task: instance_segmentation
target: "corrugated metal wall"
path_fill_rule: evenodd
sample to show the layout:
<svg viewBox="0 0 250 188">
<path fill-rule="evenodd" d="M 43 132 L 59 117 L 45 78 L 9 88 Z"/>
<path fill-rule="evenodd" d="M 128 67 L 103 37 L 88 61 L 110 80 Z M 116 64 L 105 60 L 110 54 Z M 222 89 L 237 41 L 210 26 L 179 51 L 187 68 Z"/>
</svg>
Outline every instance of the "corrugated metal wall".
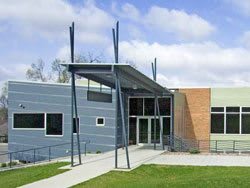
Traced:
<svg viewBox="0 0 250 188">
<path fill-rule="evenodd" d="M 9 81 L 9 91 L 8 95 L 9 99 L 8 125 L 9 141 L 9 151 L 13 151 L 26 149 L 36 147 L 58 144 L 65 142 L 70 142 L 71 122 L 71 89 L 70 85 L 47 84 L 39 83 Z M 92 152 L 114 150 L 114 145 L 115 107 L 115 97 L 114 93 L 112 103 L 104 103 L 89 101 L 87 101 L 87 87 L 77 87 L 77 92 L 78 112 L 80 119 L 80 140 L 89 139 L 91 143 L 88 145 L 87 150 Z M 12 129 L 12 123 L 13 113 L 20 113 L 22 112 L 43 112 L 47 113 L 50 112 L 63 113 L 64 120 L 63 129 L 63 136 L 59 137 L 45 136 L 45 130 L 22 130 Z M 96 117 L 105 117 L 105 126 L 101 127 L 96 125 Z M 64 149 L 52 151 L 52 155 L 63 154 L 69 150 L 70 146 L 66 146 Z M 25 108 L 20 108 L 18 104 L 22 104 Z"/>
</svg>

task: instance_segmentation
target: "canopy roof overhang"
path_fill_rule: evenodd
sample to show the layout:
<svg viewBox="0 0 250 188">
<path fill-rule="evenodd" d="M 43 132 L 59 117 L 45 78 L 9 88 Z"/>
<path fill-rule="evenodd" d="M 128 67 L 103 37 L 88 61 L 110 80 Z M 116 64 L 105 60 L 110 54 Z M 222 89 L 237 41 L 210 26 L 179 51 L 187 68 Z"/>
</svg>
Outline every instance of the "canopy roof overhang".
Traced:
<svg viewBox="0 0 250 188">
<path fill-rule="evenodd" d="M 116 77 L 116 72 L 119 77 L 121 88 L 123 92 L 130 93 L 150 93 L 155 94 L 159 96 L 171 95 L 172 93 L 171 91 L 164 87 L 159 84 L 133 67 L 128 64 L 118 64 L 96 63 L 64 63 L 60 64 L 67 67 L 68 71 L 75 73 L 75 74 L 86 78 L 115 89 Z"/>
</svg>

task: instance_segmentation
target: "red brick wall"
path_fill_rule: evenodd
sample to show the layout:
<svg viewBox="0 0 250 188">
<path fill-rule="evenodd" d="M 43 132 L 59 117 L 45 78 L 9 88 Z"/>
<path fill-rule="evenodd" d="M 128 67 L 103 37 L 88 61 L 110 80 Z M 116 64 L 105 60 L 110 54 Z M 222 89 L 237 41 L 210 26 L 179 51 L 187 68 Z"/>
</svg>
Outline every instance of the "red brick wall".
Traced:
<svg viewBox="0 0 250 188">
<path fill-rule="evenodd" d="M 184 125 L 185 133 L 185 138 L 189 139 L 204 140 L 209 140 L 210 134 L 210 89 L 206 88 L 197 88 L 193 89 L 179 89 L 179 92 L 185 94 L 186 101 L 185 116 L 185 121 Z"/>
</svg>

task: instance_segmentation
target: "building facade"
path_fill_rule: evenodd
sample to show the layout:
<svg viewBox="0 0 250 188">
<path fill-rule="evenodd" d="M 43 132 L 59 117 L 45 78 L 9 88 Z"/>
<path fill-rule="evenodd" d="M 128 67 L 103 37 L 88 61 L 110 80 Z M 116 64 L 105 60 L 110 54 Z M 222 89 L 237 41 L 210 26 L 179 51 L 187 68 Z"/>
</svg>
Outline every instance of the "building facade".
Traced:
<svg viewBox="0 0 250 188">
<path fill-rule="evenodd" d="M 198 148 L 206 148 L 205 151 L 247 151 L 250 140 L 250 88 L 181 88 L 173 90 L 174 96 L 173 102 L 169 96 L 163 96 L 159 97 L 160 120 L 163 127 L 163 139 L 161 139 L 159 117 L 156 118 L 156 128 L 154 128 L 154 96 L 130 96 L 125 102 L 126 126 L 128 137 L 128 141 L 130 145 L 153 145 L 155 141 L 160 146 L 162 141 L 167 145 L 170 132 L 173 131 L 176 137 L 182 139 L 183 144 L 198 143 Z M 30 82 L 9 81 L 9 91 L 8 95 L 9 99 L 8 125 L 9 145 L 9 151 L 16 151 L 70 142 L 71 130 L 71 94 L 70 85 L 64 84 L 54 84 Z M 100 102 L 96 102 L 87 100 L 87 87 L 83 86 L 76 86 L 77 96 L 80 131 L 80 141 L 91 141 L 87 146 L 87 152 L 107 151 L 114 150 L 115 134 L 115 115 L 116 111 L 115 104 L 115 95 L 113 90 L 112 103 Z M 70 144 L 53 150 L 53 157 L 63 156 L 68 154 L 70 150 Z M 31 152 L 15 154 L 14 158 L 21 160 L 31 160 L 32 156 Z M 46 159 L 48 151 L 39 150 L 36 154 L 38 160 Z M 118 138 L 120 146 L 122 146 L 122 135 L 121 126 L 119 122 L 118 127 Z M 174 103 L 174 112 L 171 108 L 171 103 Z M 174 122 L 173 130 L 171 130 L 171 122 Z M 238 143 L 244 142 L 243 146 Z M 81 144 L 82 150 L 85 145 Z M 76 131 L 75 124 L 74 131 Z"/>
</svg>

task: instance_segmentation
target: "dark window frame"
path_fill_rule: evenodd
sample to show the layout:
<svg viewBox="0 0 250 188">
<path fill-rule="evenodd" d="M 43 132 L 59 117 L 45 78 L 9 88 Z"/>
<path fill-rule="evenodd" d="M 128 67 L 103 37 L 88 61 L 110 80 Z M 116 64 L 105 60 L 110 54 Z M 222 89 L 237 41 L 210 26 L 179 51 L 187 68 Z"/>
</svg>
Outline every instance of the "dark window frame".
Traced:
<svg viewBox="0 0 250 188">
<path fill-rule="evenodd" d="M 75 119 L 74 117 L 73 120 L 74 118 L 73 123 L 74 121 L 73 126 L 73 134 L 77 134 L 76 130 Z M 79 127 L 79 135 L 80 133 L 80 117 L 77 118 L 78 122 L 78 127 L 79 125 L 78 129 Z"/>
<path fill-rule="evenodd" d="M 225 107 L 218 106 L 214 106 L 212 107 L 211 108 L 211 113 L 224 113 L 225 111 Z"/>
<path fill-rule="evenodd" d="M 210 134 L 225 134 L 225 113 L 221 112 L 217 112 L 215 113 L 211 113 L 210 116 L 211 120 L 209 121 L 211 121 L 210 126 Z M 214 115 L 223 115 L 223 120 L 222 118 L 223 122 L 223 129 L 222 130 L 224 131 L 220 132 L 211 132 L 213 131 L 213 127 L 212 122 L 213 124 L 212 117 Z"/>
<path fill-rule="evenodd" d="M 129 112 L 129 116 L 144 116 L 144 98 L 142 97 L 130 97 L 128 101 L 129 105 L 129 109 L 128 107 Z M 141 105 L 141 110 L 138 111 L 140 112 L 136 112 L 139 114 L 130 114 L 132 113 L 130 107 L 131 109 L 131 101 L 129 100 L 138 100 L 137 103 L 140 99 L 141 101 L 140 100 L 142 107 Z"/>
<path fill-rule="evenodd" d="M 64 134 L 64 114 L 59 112 L 48 112 L 50 113 L 46 113 L 46 120 L 45 118 L 46 122 L 45 131 L 45 136 L 48 137 L 62 137 Z M 47 129 L 48 125 L 47 122 L 48 118 L 47 120 L 48 115 L 52 115 L 50 114 L 57 114 L 62 115 L 62 121 L 61 125 L 62 127 L 62 131 L 61 132 L 63 133 L 59 134 L 47 134 Z"/>
<path fill-rule="evenodd" d="M 105 126 L 105 117 L 96 117 L 96 126 L 102 126 L 100 127 Z M 103 123 L 102 124 L 98 123 L 99 118 L 100 119 L 103 119 Z"/>
<path fill-rule="evenodd" d="M 240 113 L 227 113 L 226 116 L 226 134 L 228 135 L 233 134 L 237 134 L 238 136 L 241 132 L 240 127 L 241 121 L 240 123 L 241 118 L 240 117 Z M 232 121 L 228 122 L 229 118 L 236 117 L 237 115 L 238 120 L 237 118 L 238 128 L 237 127 L 238 131 L 237 132 L 233 132 L 233 130 L 230 130 L 228 129 L 232 127 L 229 127 L 233 125 L 229 125 L 234 122 Z"/>
<path fill-rule="evenodd" d="M 250 125 L 249 127 L 249 133 L 244 132 L 247 131 L 248 131 L 248 129 L 246 126 L 244 129 L 243 120 L 244 122 L 244 117 L 242 117 L 246 115 L 250 117 L 250 112 L 245 112 L 241 113 L 240 117 L 241 115 L 241 134 L 245 135 L 249 135 L 250 133 Z"/>
<path fill-rule="evenodd" d="M 45 113 L 43 112 L 16 112 L 12 114 L 12 129 L 15 130 L 44 130 L 46 126 L 45 117 Z M 38 114 L 43 115 L 43 127 L 36 127 L 38 128 L 34 127 L 15 127 L 15 115 L 31 115 L 34 114 L 32 115 Z"/>
</svg>

